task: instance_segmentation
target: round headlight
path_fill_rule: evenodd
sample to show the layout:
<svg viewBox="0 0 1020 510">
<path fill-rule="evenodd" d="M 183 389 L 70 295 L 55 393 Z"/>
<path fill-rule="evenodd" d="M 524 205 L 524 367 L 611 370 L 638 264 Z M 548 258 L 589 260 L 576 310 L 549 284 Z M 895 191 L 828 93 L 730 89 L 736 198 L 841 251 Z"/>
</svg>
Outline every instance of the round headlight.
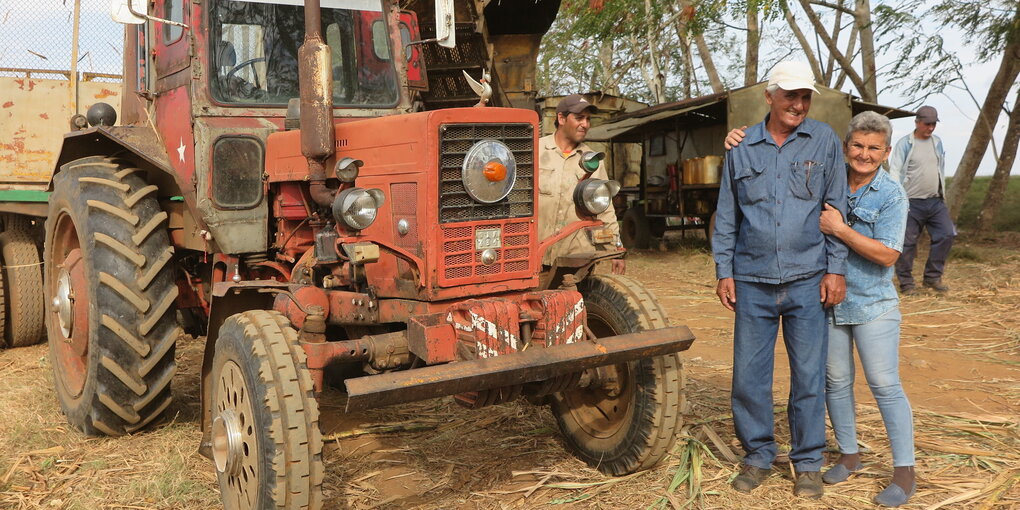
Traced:
<svg viewBox="0 0 1020 510">
<path fill-rule="evenodd" d="M 466 191 L 473 200 L 484 203 L 494 203 L 506 197 L 513 188 L 516 177 L 516 164 L 512 151 L 504 144 L 496 140 L 486 139 L 475 143 L 470 149 L 465 157 L 462 167 L 462 181 Z"/>
<path fill-rule="evenodd" d="M 361 230 L 371 225 L 377 217 L 378 209 L 384 202 L 385 198 L 383 192 L 377 189 L 366 189 L 354 187 L 343 190 L 338 193 L 332 204 L 332 212 L 336 221 L 345 225 L 350 229 Z"/>
<path fill-rule="evenodd" d="M 616 181 L 610 181 L 598 179 L 586 179 L 579 182 L 575 189 L 574 196 L 575 205 L 582 211 L 590 215 L 597 215 L 607 210 L 612 203 L 612 198 L 619 192 L 620 186 Z"/>
</svg>

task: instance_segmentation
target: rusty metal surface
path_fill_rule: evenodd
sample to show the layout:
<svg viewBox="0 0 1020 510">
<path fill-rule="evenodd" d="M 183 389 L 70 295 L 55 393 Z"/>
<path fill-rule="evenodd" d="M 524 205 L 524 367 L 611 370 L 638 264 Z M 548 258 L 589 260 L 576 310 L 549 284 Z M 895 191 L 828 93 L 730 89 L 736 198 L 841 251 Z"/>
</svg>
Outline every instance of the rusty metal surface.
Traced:
<svg viewBox="0 0 1020 510">
<path fill-rule="evenodd" d="M 496 357 L 518 352 L 523 346 L 520 336 L 520 309 L 517 303 L 507 300 L 489 299 L 487 300 L 470 300 L 451 306 L 448 312 L 447 319 L 456 331 L 459 342 L 457 346 L 458 358 L 462 360 Z"/>
<path fill-rule="evenodd" d="M 511 355 L 456 362 L 447 364 L 346 380 L 349 410 L 365 409 L 415 401 L 460 393 L 546 380 L 561 375 L 607 365 L 683 351 L 690 347 L 695 338 L 686 326 L 678 326 L 599 339 L 598 343 L 580 342 L 540 349 L 531 349 Z"/>
<path fill-rule="evenodd" d="M 69 120 L 75 113 L 69 90 L 70 82 L 66 80 L 23 77 L 0 77 L 0 182 L 20 184 L 48 183 L 60 152 L 63 135 L 69 131 Z M 80 111 L 84 112 L 93 104 L 101 101 L 117 106 L 120 101 L 121 87 L 120 83 L 98 82 L 79 82 Z"/>
<path fill-rule="evenodd" d="M 421 314 L 413 316 L 407 321 L 408 327 L 407 333 L 410 351 L 420 358 L 427 364 L 434 364 L 455 361 L 458 341 L 456 332 L 446 319 L 447 313 L 433 313 L 431 314 Z"/>
</svg>

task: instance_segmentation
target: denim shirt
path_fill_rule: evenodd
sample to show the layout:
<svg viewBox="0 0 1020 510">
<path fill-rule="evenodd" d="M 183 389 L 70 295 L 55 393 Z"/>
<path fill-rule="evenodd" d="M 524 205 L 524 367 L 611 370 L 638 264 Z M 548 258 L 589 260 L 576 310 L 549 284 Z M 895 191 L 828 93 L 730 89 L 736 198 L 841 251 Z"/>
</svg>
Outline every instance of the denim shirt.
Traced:
<svg viewBox="0 0 1020 510">
<path fill-rule="evenodd" d="M 828 124 L 807 118 L 790 134 L 781 147 L 776 145 L 765 127 L 769 117 L 764 121 L 749 128 L 745 140 L 727 153 L 723 169 L 712 244 L 717 278 L 732 278 L 742 281 L 777 284 L 799 280 L 820 273 L 844 274 L 848 248 L 835 237 L 823 235 L 818 226 L 823 202 L 831 204 L 845 216 L 847 189 L 846 173 L 840 142 Z"/>
<path fill-rule="evenodd" d="M 909 201 L 902 185 L 886 172 L 880 170 L 871 182 L 849 195 L 849 212 L 846 217 L 849 225 L 858 233 L 881 242 L 891 249 L 902 251 L 909 206 Z M 834 307 L 835 322 L 839 325 L 866 324 L 898 306 L 899 299 L 892 279 L 894 267 L 886 267 L 875 263 L 851 251 L 847 260 L 846 286 L 847 290 L 845 299 Z"/>
</svg>

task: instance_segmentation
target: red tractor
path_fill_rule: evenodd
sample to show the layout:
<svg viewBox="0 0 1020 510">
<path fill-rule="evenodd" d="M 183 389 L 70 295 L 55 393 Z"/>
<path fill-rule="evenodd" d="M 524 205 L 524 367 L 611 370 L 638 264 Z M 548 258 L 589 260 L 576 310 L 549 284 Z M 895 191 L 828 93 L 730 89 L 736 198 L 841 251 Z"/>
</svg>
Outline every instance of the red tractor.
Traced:
<svg viewBox="0 0 1020 510">
<path fill-rule="evenodd" d="M 120 435 L 142 429 L 170 405 L 175 343 L 182 330 L 207 338 L 202 368 L 203 450 L 214 460 L 225 508 L 320 508 L 323 468 L 317 399 L 327 374 L 342 373 L 351 411 L 453 394 L 465 406 L 477 408 L 523 397 L 551 406 L 571 451 L 606 474 L 619 475 L 651 467 L 669 451 L 682 421 L 683 377 L 679 355 L 694 339 L 687 327 L 671 327 L 652 295 L 634 280 L 591 272 L 596 262 L 623 255 L 614 248 L 564 258 L 543 272 L 542 255 L 551 244 L 583 228 L 599 240 L 597 214 L 607 207 L 616 183 L 581 179 L 575 199 L 579 220 L 548 239 L 536 239 L 538 115 L 526 109 L 482 107 L 429 109 L 419 78 L 426 78 L 422 53 L 436 43 L 418 40 L 417 14 L 387 0 L 309 0 L 303 8 L 285 0 L 165 0 L 128 6 L 126 40 L 122 125 L 114 127 L 114 109 L 100 105 L 90 110 L 91 127 L 67 134 L 53 178 L 44 250 L 48 337 L 58 397 L 69 422 L 89 434 Z M 440 14 L 441 44 L 465 27 Z"/>
</svg>

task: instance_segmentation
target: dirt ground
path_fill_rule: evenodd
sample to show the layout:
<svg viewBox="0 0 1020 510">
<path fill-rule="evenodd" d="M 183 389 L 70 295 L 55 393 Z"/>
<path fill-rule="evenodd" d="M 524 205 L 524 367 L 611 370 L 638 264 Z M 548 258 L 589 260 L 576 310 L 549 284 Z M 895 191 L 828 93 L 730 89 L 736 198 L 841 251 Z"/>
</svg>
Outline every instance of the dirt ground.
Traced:
<svg viewBox="0 0 1020 510">
<path fill-rule="evenodd" d="M 749 496 L 729 489 L 740 450 L 734 439 L 728 404 L 732 317 L 715 299 L 712 263 L 702 241 L 670 239 L 668 250 L 632 253 L 627 274 L 644 282 L 659 297 L 674 324 L 687 324 L 698 338 L 684 357 L 687 382 L 687 425 L 672 455 L 655 469 L 621 478 L 607 478 L 565 453 L 549 410 L 521 402 L 468 412 L 447 398 L 344 416 L 344 395 L 330 391 L 322 399 L 327 508 L 359 510 L 408 508 L 439 509 L 575 508 L 582 509 L 709 508 L 873 508 L 870 498 L 884 487 L 891 473 L 891 459 L 880 416 L 861 375 L 857 388 L 859 425 L 865 468 L 848 482 L 830 487 L 818 502 L 792 498 L 789 467 L 779 461 L 772 476 Z M 945 278 L 953 290 L 945 296 L 928 292 L 904 298 L 901 376 L 914 410 L 919 482 L 917 494 L 905 508 L 1020 509 L 1020 241 L 1020 236 L 960 239 Z M 0 351 L 0 508 L 105 509 L 202 509 L 220 506 L 213 464 L 198 454 L 198 376 L 202 342 L 186 336 L 178 345 L 179 372 L 174 382 L 175 401 L 165 421 L 145 432 L 118 439 L 88 438 L 66 425 L 57 405 L 45 346 Z M 788 374 L 783 344 L 778 342 L 775 395 L 778 440 L 788 448 L 785 410 Z"/>
</svg>

